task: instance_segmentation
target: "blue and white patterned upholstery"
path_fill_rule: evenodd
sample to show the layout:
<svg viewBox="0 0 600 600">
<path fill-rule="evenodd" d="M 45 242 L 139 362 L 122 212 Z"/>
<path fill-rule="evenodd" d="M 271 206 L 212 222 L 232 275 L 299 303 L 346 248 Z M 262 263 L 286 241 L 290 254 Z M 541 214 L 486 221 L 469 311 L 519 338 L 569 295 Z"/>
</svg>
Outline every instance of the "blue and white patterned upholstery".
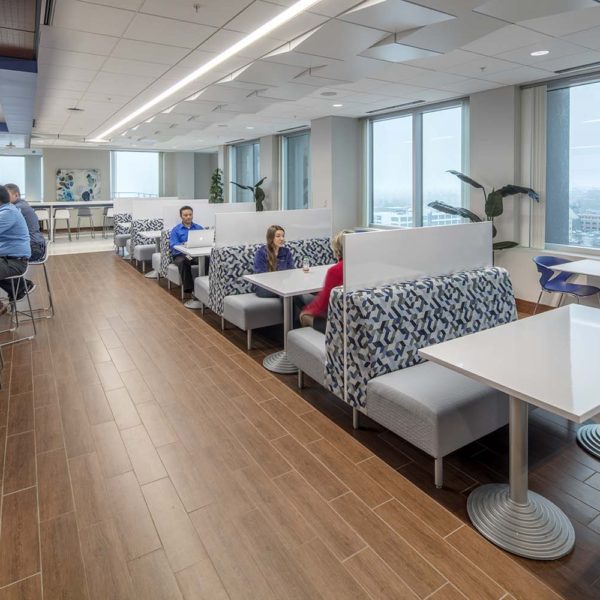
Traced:
<svg viewBox="0 0 600 600">
<path fill-rule="evenodd" d="M 152 219 L 139 219 L 133 220 L 130 231 L 131 235 L 130 249 L 129 251 L 132 256 L 134 250 L 137 245 L 148 245 L 153 243 L 152 241 L 140 235 L 140 232 L 147 231 L 163 230 L 163 218 L 154 218 Z"/>
<path fill-rule="evenodd" d="M 468 271 L 458 272 L 448 276 L 428 277 L 413 281 L 387 285 L 351 292 L 346 295 L 347 351 L 347 402 L 354 407 L 364 407 L 366 403 L 366 388 L 370 379 L 424 362 L 417 352 L 421 348 L 510 322 L 516 319 L 517 313 L 512 285 L 507 271 L 501 268 L 492 267 Z M 343 347 L 343 293 L 341 288 L 335 288 L 330 298 L 326 339 L 325 385 L 331 391 L 343 399 L 344 356 Z"/>
<path fill-rule="evenodd" d="M 129 229 L 122 226 L 123 223 L 132 223 L 132 217 L 131 213 L 114 213 L 114 236 L 126 234 L 129 234 Z"/>
<path fill-rule="evenodd" d="M 254 291 L 254 286 L 242 278 L 243 276 L 253 272 L 253 263 L 256 252 L 264 244 L 252 244 L 214 248 L 211 254 L 209 276 L 209 307 L 220 316 L 223 312 L 223 303 L 226 296 L 250 293 Z M 331 264 L 335 261 L 329 238 L 311 238 L 311 239 L 291 241 L 286 244 L 292 253 L 297 269 L 302 266 L 303 257 L 307 256 L 312 266 Z"/>
<path fill-rule="evenodd" d="M 167 269 L 169 265 L 173 262 L 173 259 L 170 248 L 170 236 L 171 230 L 167 229 L 162 231 L 159 245 L 161 257 L 159 273 L 161 277 L 167 277 Z"/>
</svg>

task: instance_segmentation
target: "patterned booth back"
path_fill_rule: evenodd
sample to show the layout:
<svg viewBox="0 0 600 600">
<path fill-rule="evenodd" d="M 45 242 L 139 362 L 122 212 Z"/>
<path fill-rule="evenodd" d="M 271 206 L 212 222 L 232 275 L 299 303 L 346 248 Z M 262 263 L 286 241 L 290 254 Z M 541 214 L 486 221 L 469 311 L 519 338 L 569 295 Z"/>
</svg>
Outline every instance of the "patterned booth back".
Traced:
<svg viewBox="0 0 600 600">
<path fill-rule="evenodd" d="M 146 231 L 163 230 L 163 218 L 154 218 L 152 219 L 137 219 L 132 221 L 131 230 L 131 236 L 130 253 L 133 254 L 134 248 L 138 245 L 145 245 L 153 243 L 153 241 L 140 235 L 141 232 Z"/>
<path fill-rule="evenodd" d="M 115 213 L 113 218 L 114 228 L 114 236 L 121 234 L 129 234 L 129 229 L 122 226 L 123 223 L 132 223 L 132 217 L 131 213 Z"/>
<path fill-rule="evenodd" d="M 372 378 L 424 362 L 417 351 L 424 347 L 507 323 L 516 319 L 517 315 L 512 285 L 507 271 L 501 268 L 493 267 L 455 273 L 447 276 L 431 277 L 347 293 L 347 402 L 354 407 L 365 407 L 367 384 Z M 343 292 L 341 287 L 333 290 L 330 299 L 326 337 L 326 353 L 325 386 L 343 400 L 344 357 L 343 344 Z"/>
<path fill-rule="evenodd" d="M 209 273 L 209 306 L 217 314 L 223 314 L 223 303 L 226 296 L 250 293 L 254 291 L 253 285 L 243 279 L 243 275 L 252 273 L 255 254 L 262 244 L 253 244 L 249 245 L 229 246 L 212 249 Z M 303 257 L 308 257 L 311 265 L 326 265 L 335 262 L 329 238 L 311 238 L 311 239 L 291 241 L 286 244 L 292 253 L 297 269 L 302 266 Z"/>
<path fill-rule="evenodd" d="M 173 260 L 170 249 L 170 236 L 171 230 L 167 229 L 162 231 L 160 241 L 160 248 L 161 260 L 160 264 L 159 273 L 161 277 L 167 277 L 167 267 L 171 264 Z"/>
</svg>

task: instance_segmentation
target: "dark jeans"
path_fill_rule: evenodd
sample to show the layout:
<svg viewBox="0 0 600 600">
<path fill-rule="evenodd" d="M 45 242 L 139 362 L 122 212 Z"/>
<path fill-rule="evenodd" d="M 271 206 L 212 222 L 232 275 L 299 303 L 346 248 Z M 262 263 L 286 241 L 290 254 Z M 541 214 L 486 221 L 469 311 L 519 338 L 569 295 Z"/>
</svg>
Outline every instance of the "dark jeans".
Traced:
<svg viewBox="0 0 600 600">
<path fill-rule="evenodd" d="M 8 280 L 5 278 L 23 274 L 27 270 L 28 261 L 21 259 L 5 257 L 0 257 L 0 288 L 4 290 L 9 296 L 11 299 L 13 294 L 11 281 Z M 15 282 L 15 288 L 17 287 Z"/>
<path fill-rule="evenodd" d="M 198 264 L 198 259 L 189 260 L 185 255 L 178 255 L 173 258 L 173 262 L 178 268 L 183 288 L 185 293 L 192 293 L 194 289 L 194 280 L 192 272 L 192 265 Z"/>
<path fill-rule="evenodd" d="M 46 244 L 40 244 L 36 242 L 31 242 L 31 253 L 30 262 L 38 261 L 42 259 L 45 253 L 46 249 Z"/>
</svg>

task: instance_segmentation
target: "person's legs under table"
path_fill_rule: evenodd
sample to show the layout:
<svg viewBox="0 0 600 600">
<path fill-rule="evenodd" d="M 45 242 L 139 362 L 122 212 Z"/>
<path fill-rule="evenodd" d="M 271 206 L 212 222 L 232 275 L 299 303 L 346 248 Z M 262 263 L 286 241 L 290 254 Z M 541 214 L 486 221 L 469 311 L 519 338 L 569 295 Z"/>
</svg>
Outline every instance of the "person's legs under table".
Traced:
<svg viewBox="0 0 600 600">
<path fill-rule="evenodd" d="M 11 300 L 13 296 L 13 283 L 6 278 L 18 275 L 22 275 L 27 269 L 27 260 L 8 257 L 0 257 L 0 289 L 3 289 L 8 295 Z M 6 311 L 2 305 L 0 314 Z"/>
<path fill-rule="evenodd" d="M 194 285 L 194 280 L 192 272 L 192 265 L 197 264 L 197 259 L 190 260 L 187 256 L 183 255 L 174 256 L 173 262 L 178 268 L 184 293 L 193 293 Z"/>
</svg>

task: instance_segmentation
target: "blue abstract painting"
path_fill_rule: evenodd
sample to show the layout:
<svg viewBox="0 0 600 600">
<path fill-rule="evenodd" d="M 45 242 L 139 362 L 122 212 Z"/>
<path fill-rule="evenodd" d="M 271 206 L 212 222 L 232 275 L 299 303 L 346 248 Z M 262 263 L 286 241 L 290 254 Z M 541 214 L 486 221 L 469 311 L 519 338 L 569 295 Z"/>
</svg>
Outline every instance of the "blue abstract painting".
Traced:
<svg viewBox="0 0 600 600">
<path fill-rule="evenodd" d="M 67 202 L 72 201 L 91 201 L 95 200 L 100 192 L 100 174 L 98 169 L 58 169 L 56 177 L 57 193 L 57 201 Z"/>
</svg>

